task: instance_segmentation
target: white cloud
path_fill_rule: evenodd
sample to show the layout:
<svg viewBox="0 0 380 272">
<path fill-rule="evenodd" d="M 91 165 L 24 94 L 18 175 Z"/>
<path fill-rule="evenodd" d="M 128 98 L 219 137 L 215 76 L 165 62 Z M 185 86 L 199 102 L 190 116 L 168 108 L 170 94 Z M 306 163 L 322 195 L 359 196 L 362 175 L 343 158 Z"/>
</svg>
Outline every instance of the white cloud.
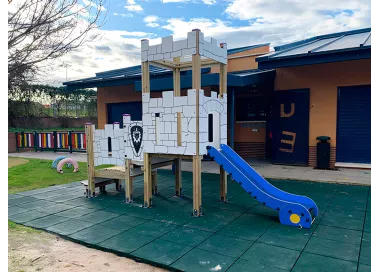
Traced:
<svg viewBox="0 0 380 272">
<path fill-rule="evenodd" d="M 152 15 L 150 15 L 143 18 L 144 22 L 149 23 L 155 22 L 159 19 L 158 16 Z"/>
<path fill-rule="evenodd" d="M 348 0 L 342 5 L 340 1 L 334 0 L 329 1 L 323 0 L 295 1 L 297 0 L 271 1 L 232 0 L 224 12 L 233 18 L 242 20 L 243 25 L 236 26 L 227 20 L 202 18 L 195 18 L 188 20 L 181 18 L 172 18 L 166 21 L 154 15 L 144 17 L 144 24 L 159 24 L 165 29 L 172 33 L 175 39 L 181 39 L 186 37 L 188 31 L 197 28 L 201 29 L 205 34 L 207 40 L 210 36 L 216 38 L 220 42 L 226 42 L 229 48 L 269 42 L 274 46 L 283 44 L 307 38 L 317 35 L 367 27 L 371 27 L 371 9 L 369 0 Z M 136 31 L 131 32 L 118 30 L 96 30 L 103 34 L 103 39 L 99 42 L 87 45 L 77 51 L 65 56 L 64 60 L 72 65 L 68 70 L 69 80 L 94 76 L 98 72 L 136 65 L 140 63 L 140 39 L 149 38 L 152 45 L 161 42 L 161 38 L 151 33 Z M 52 77 L 61 81 L 65 81 L 65 70 L 61 68 L 53 72 Z M 135 0 L 127 0 L 128 5 L 136 5 Z M 159 27 L 155 25 L 151 27 Z"/>
<path fill-rule="evenodd" d="M 133 14 L 127 13 L 129 14 L 120 13 L 122 14 L 114 13 L 112 14 L 115 16 L 129 17 L 133 17 Z"/>
<path fill-rule="evenodd" d="M 146 16 L 143 20 L 146 24 L 146 26 L 155 28 L 161 26 L 156 22 L 160 19 L 157 16 L 153 15 L 148 15 L 150 16 Z"/>
<path fill-rule="evenodd" d="M 137 3 L 133 0 L 127 0 L 127 5 L 124 7 L 129 11 L 136 12 L 143 11 L 143 7 L 142 9 L 141 5 L 135 4 Z"/>
<path fill-rule="evenodd" d="M 104 6 L 98 5 L 90 0 L 82 0 L 85 6 L 89 6 L 94 7 L 102 11 L 106 11 L 107 10 Z"/>
<path fill-rule="evenodd" d="M 161 27 L 172 32 L 175 39 L 181 39 L 186 37 L 186 33 L 191 30 L 197 28 L 203 31 L 206 36 L 215 38 L 220 42 L 226 42 L 228 47 L 231 48 L 269 42 L 274 46 L 284 44 L 318 35 L 361 28 L 370 27 L 371 23 L 371 5 L 362 4 L 357 6 L 357 9 L 352 12 L 343 11 L 338 13 L 333 13 L 327 3 L 323 8 L 328 12 L 314 11 L 309 11 L 301 12 L 299 7 L 285 7 L 287 4 L 281 5 L 277 0 L 276 3 L 282 7 L 275 8 L 276 11 L 264 9 L 255 12 L 254 8 L 256 2 L 248 0 L 236 0 L 232 4 L 238 2 L 244 6 L 238 10 L 244 15 L 247 21 L 247 26 L 234 26 L 228 21 L 223 21 L 219 19 L 214 20 L 205 18 L 194 18 L 190 20 L 186 20 L 179 18 L 171 18 Z M 260 14 L 260 18 L 256 19 L 253 14 Z M 356 3 L 352 3 L 347 7 L 354 7 Z M 314 1 L 308 1 L 309 5 L 313 5 Z M 249 3 L 245 7 L 243 2 Z M 334 11 L 336 5 L 332 5 Z M 279 10 L 283 11 L 281 14 Z M 266 4 L 265 7 L 269 8 Z"/>
<path fill-rule="evenodd" d="M 90 77 L 92 77 L 98 72 L 132 66 L 140 64 L 141 43 L 141 39 L 148 38 L 152 41 L 158 42 L 155 34 L 137 31 L 133 32 L 117 30 L 94 30 L 92 34 L 98 33 L 103 37 L 95 42 L 89 43 L 77 50 L 66 55 L 58 62 L 54 63 L 57 66 L 53 69 L 49 68 L 47 72 L 49 74 L 44 74 L 44 78 L 52 79 L 46 83 L 55 84 L 66 81 L 66 69 L 58 65 L 64 62 L 70 65 L 67 69 L 68 73 L 68 81 L 72 80 Z"/>
<path fill-rule="evenodd" d="M 155 28 L 161 26 L 157 23 L 147 23 L 146 26 Z"/>
<path fill-rule="evenodd" d="M 202 18 L 194 18 L 190 20 L 186 20 L 179 18 L 173 18 L 168 20 L 162 27 L 172 32 L 175 38 L 184 38 L 187 32 L 195 28 L 199 28 L 208 36 L 216 38 L 221 42 L 227 42 L 229 48 L 269 42 L 273 45 L 278 45 L 303 39 L 318 35 L 367 27 L 371 27 L 371 10 L 369 0 L 346 0 L 343 11 L 340 1 L 315 0 L 305 1 L 288 0 L 284 1 L 269 1 L 233 0 L 227 8 L 225 12 L 232 17 L 244 20 L 246 24 L 245 26 L 235 26 L 226 20 Z"/>
<path fill-rule="evenodd" d="M 188 2 L 188 0 L 162 0 L 162 3 L 175 3 L 184 2 Z"/>
<path fill-rule="evenodd" d="M 204 4 L 211 5 L 216 4 L 216 0 L 202 0 Z"/>
</svg>

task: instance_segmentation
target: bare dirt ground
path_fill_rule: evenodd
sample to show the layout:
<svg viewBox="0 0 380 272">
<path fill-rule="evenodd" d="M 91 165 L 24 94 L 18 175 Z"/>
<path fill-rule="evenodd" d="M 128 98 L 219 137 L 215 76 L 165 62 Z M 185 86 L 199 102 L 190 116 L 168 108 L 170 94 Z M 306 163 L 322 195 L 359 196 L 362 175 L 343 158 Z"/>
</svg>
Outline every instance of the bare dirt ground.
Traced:
<svg viewBox="0 0 380 272">
<path fill-rule="evenodd" d="M 74 272 L 79 271 L 87 271 L 116 272 L 125 271 L 132 272 L 136 271 L 149 272 L 160 272 L 165 270 L 148 265 L 136 262 L 130 259 L 118 256 L 114 254 L 92 249 L 63 239 L 55 235 L 29 228 L 17 227 L 18 228 L 8 230 L 8 272 L 35 271 Z"/>
<path fill-rule="evenodd" d="M 8 158 L 8 168 L 9 168 L 20 165 L 24 164 L 28 162 L 28 160 L 23 158 Z"/>
</svg>

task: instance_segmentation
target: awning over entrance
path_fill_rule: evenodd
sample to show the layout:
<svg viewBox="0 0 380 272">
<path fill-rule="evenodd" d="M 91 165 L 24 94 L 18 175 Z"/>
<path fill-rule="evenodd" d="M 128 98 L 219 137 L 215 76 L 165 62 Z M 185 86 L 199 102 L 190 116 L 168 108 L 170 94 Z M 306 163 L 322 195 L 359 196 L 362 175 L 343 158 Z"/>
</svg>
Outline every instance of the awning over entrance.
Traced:
<svg viewBox="0 0 380 272">
<path fill-rule="evenodd" d="M 132 67 L 105 72 L 97 73 L 95 77 L 87 78 L 63 83 L 69 90 L 87 88 L 106 87 L 128 85 L 134 84 L 134 90 L 141 93 L 141 65 Z M 253 70 L 248 70 L 228 73 L 227 83 L 229 87 L 241 87 L 268 82 L 273 82 L 275 75 L 275 69 L 255 69 Z M 173 89 L 173 82 L 172 71 L 154 66 L 150 64 L 151 91 L 161 91 Z M 201 72 L 202 73 L 201 82 L 202 86 L 219 86 L 219 74 L 217 73 L 210 74 L 210 68 L 203 68 Z M 191 71 L 183 71 L 181 74 L 181 89 L 191 88 Z"/>
<path fill-rule="evenodd" d="M 228 87 L 241 87 L 273 81 L 275 76 L 275 69 L 266 70 L 254 69 L 255 70 L 250 70 L 228 73 L 227 78 L 227 83 Z M 167 77 L 165 78 L 151 79 L 151 91 L 160 91 L 169 90 L 173 89 L 173 77 Z M 201 81 L 202 86 L 219 86 L 219 73 L 215 73 L 213 74 L 202 74 Z M 191 75 L 181 76 L 181 89 L 187 89 L 191 88 L 192 84 L 192 79 Z M 135 82 L 135 90 L 141 93 L 141 80 Z"/>
</svg>

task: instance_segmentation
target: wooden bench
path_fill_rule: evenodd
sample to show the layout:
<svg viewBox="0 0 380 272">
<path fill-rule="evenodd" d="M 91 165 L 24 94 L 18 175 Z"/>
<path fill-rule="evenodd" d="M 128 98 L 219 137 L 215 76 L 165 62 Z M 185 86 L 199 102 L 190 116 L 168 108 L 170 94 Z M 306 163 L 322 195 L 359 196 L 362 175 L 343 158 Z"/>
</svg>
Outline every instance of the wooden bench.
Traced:
<svg viewBox="0 0 380 272">
<path fill-rule="evenodd" d="M 100 192 L 105 192 L 105 186 L 114 183 L 116 184 L 116 190 L 122 190 L 122 180 L 124 180 L 126 184 L 126 195 L 129 196 L 126 200 L 128 202 L 132 202 L 132 195 L 133 187 L 132 185 L 134 177 L 136 177 L 144 174 L 143 162 L 137 161 L 126 160 L 126 164 L 130 163 L 128 168 L 124 166 L 115 166 L 94 171 L 94 178 L 95 188 L 100 188 Z M 158 194 L 157 187 L 157 168 L 173 164 L 174 160 L 170 159 L 158 158 L 154 158 L 152 161 L 152 182 L 153 180 L 152 193 L 154 194 Z M 81 182 L 85 187 L 86 191 L 85 193 L 86 197 L 91 197 L 88 180 L 86 180 Z M 129 178 L 130 179 L 126 180 L 126 168 L 129 173 Z"/>
<path fill-rule="evenodd" d="M 119 179 L 105 178 L 96 178 L 95 181 L 95 188 L 100 188 L 101 193 L 102 192 L 105 192 L 105 186 L 115 183 L 116 187 L 115 189 L 117 190 L 121 190 L 121 183 Z M 89 192 L 88 185 L 89 187 L 88 180 L 85 180 L 81 182 L 85 187 L 85 194 L 88 198 L 89 194 Z"/>
</svg>

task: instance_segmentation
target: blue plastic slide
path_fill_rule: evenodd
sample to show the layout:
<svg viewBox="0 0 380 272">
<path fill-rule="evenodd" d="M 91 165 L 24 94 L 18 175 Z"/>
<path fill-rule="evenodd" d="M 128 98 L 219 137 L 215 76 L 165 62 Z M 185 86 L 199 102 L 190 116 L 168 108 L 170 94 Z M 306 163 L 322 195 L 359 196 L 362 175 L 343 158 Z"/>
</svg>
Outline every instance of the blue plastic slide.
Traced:
<svg viewBox="0 0 380 272">
<path fill-rule="evenodd" d="M 263 204 L 279 212 L 279 219 L 282 224 L 306 228 L 309 228 L 318 214 L 318 208 L 313 200 L 307 197 L 288 193 L 277 188 L 268 182 L 258 173 L 243 159 L 233 150 L 229 146 L 222 144 L 220 151 L 210 145 L 208 148 L 208 154 L 237 182 L 254 198 Z"/>
</svg>

